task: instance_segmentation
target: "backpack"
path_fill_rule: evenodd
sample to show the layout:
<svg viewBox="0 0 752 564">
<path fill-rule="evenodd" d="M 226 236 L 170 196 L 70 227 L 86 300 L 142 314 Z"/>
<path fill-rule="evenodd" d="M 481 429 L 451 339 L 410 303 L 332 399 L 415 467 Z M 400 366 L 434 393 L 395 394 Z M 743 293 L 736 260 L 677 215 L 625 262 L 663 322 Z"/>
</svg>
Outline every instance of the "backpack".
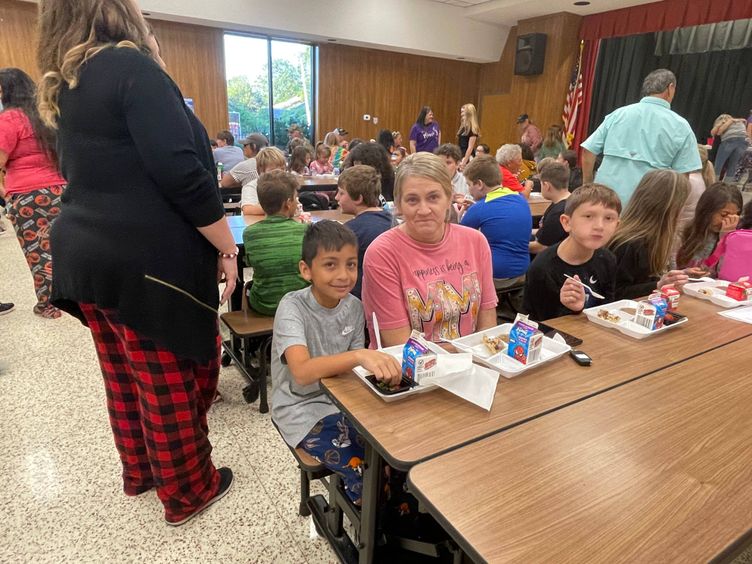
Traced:
<svg viewBox="0 0 752 564">
<path fill-rule="evenodd" d="M 745 276 L 752 278 L 752 229 L 739 229 L 729 233 L 721 239 L 711 256 L 706 259 L 705 264 L 712 267 L 715 263 L 720 263 L 718 274 L 719 279 L 735 282 Z"/>
<path fill-rule="evenodd" d="M 329 209 L 329 197 L 325 194 L 318 192 L 299 192 L 298 198 L 302 206 L 304 211 L 310 211 L 325 210 Z"/>
</svg>

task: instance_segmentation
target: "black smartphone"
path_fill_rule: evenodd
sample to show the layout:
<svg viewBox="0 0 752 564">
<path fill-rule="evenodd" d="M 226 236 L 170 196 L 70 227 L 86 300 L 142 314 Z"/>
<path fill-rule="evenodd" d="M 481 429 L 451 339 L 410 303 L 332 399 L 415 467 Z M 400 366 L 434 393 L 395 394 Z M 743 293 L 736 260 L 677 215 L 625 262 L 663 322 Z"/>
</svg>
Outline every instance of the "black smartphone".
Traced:
<svg viewBox="0 0 752 564">
<path fill-rule="evenodd" d="M 557 333 L 562 336 L 567 344 L 572 347 L 575 347 L 580 345 L 584 342 L 579 338 L 552 327 L 544 323 L 538 323 L 538 327 L 540 331 L 542 331 L 545 336 L 551 338 Z"/>
<path fill-rule="evenodd" d="M 398 387 L 392 387 L 392 389 L 376 379 L 375 375 L 367 375 L 366 379 L 376 390 L 385 395 L 393 395 L 405 392 L 412 388 L 412 384 L 408 379 L 403 377 Z"/>
<path fill-rule="evenodd" d="M 570 355 L 575 361 L 578 365 L 583 366 L 591 366 L 592 360 L 588 355 L 581 351 L 574 349 L 570 350 Z"/>
</svg>

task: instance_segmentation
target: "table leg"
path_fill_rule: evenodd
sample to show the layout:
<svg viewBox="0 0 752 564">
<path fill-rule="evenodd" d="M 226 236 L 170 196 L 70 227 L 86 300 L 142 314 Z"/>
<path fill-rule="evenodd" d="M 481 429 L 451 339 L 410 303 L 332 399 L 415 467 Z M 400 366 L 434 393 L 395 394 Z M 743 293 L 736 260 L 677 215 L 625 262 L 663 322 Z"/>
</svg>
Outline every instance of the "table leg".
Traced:
<svg viewBox="0 0 752 564">
<path fill-rule="evenodd" d="M 359 554 L 359 564 L 371 564 L 374 560 L 374 554 L 376 542 L 376 524 L 379 495 L 379 485 L 383 461 L 379 453 L 371 444 L 367 443 L 365 449 L 365 470 L 362 497 L 361 522 L 360 526 L 358 550 Z"/>
<path fill-rule="evenodd" d="M 238 311 L 242 309 L 242 301 L 244 298 L 243 294 L 244 282 L 244 276 L 243 272 L 244 266 L 244 253 L 241 247 L 237 257 L 237 262 L 238 278 L 235 289 L 230 299 L 230 311 Z"/>
</svg>

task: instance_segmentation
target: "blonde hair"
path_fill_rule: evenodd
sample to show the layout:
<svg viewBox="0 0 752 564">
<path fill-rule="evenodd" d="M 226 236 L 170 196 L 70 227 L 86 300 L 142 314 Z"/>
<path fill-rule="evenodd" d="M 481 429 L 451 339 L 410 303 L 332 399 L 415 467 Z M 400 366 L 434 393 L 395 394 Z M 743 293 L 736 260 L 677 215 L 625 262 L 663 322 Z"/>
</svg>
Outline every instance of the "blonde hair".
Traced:
<svg viewBox="0 0 752 564">
<path fill-rule="evenodd" d="M 710 186 L 715 183 L 716 176 L 713 163 L 709 159 L 709 155 L 707 147 L 704 145 L 698 144 L 698 149 L 700 156 L 702 166 L 701 171 L 701 175 L 704 181 L 706 189 Z"/>
<path fill-rule="evenodd" d="M 474 105 L 470 103 L 461 106 L 465 113 L 464 117 L 461 121 L 460 127 L 457 133 L 459 135 L 468 135 L 472 133 L 479 136 L 480 134 L 479 124 L 477 116 L 477 111 Z"/>
<path fill-rule="evenodd" d="M 651 275 L 659 275 L 667 268 L 676 234 L 679 214 L 689 195 L 690 189 L 689 182 L 686 176 L 671 170 L 653 170 L 644 175 L 630 199 L 609 247 L 614 250 L 620 246 L 635 241 L 642 241 L 647 249 Z"/>
<path fill-rule="evenodd" d="M 279 169 L 284 170 L 286 167 L 286 160 L 283 152 L 279 149 L 275 147 L 265 147 L 259 151 L 255 158 L 258 173 L 261 174 L 271 169 Z"/>
<path fill-rule="evenodd" d="M 418 152 L 410 155 L 402 161 L 396 172 L 394 190 L 394 200 L 397 205 L 401 202 L 402 190 L 402 185 L 407 178 L 414 177 L 424 178 L 439 183 L 447 197 L 451 200 L 453 191 L 451 181 L 448 170 L 443 159 L 431 153 L 423 152 Z"/>
<path fill-rule="evenodd" d="M 325 135 L 323 142 L 323 144 L 330 147 L 330 148 L 333 147 L 337 146 L 337 137 L 336 133 L 332 132 L 330 132 Z"/>
<path fill-rule="evenodd" d="M 72 90 L 77 87 L 81 68 L 83 64 L 106 48 L 131 48 L 149 52 L 147 41 L 150 34 L 146 22 L 134 1 L 128 0 L 39 0 L 37 63 L 42 75 L 38 91 L 39 111 L 43 121 L 49 126 L 55 129 L 59 115 L 58 96 L 65 83 Z"/>
</svg>

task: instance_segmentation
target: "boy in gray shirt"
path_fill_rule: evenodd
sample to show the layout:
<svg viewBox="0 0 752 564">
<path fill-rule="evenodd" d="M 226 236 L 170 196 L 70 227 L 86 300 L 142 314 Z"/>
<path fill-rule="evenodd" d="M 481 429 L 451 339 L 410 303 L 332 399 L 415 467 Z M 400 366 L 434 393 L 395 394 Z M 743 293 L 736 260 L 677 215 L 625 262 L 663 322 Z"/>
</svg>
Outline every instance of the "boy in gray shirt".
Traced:
<svg viewBox="0 0 752 564">
<path fill-rule="evenodd" d="M 275 318 L 272 351 L 272 417 L 289 446 L 302 448 L 330 469 L 342 476 L 349 497 L 356 503 L 360 501 L 362 486 L 363 441 L 352 425 L 319 387 L 319 379 L 344 373 L 359 365 L 374 373 L 377 379 L 397 386 L 401 379 L 401 366 L 394 357 L 379 351 L 364 349 L 364 315 L 361 302 L 350 293 L 358 278 L 358 254 L 357 239 L 353 232 L 335 221 L 320 221 L 309 228 L 304 236 L 300 268 L 301 276 L 311 283 L 310 287 L 289 293 L 281 299 Z"/>
</svg>

